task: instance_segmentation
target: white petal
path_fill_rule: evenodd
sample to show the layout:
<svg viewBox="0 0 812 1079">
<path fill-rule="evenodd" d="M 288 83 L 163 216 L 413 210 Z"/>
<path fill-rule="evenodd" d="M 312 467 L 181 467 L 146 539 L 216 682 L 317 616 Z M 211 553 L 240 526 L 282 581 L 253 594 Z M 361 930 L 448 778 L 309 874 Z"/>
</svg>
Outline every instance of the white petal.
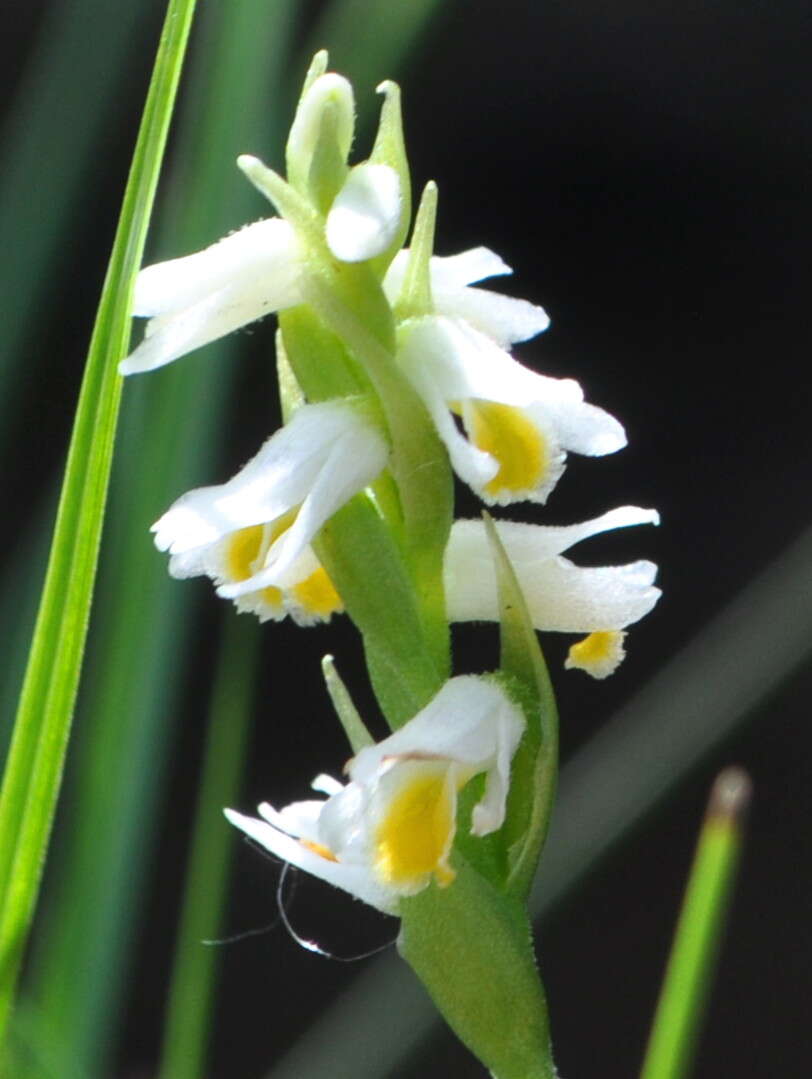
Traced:
<svg viewBox="0 0 812 1079">
<path fill-rule="evenodd" d="M 657 571 L 654 563 L 642 561 L 618 567 L 581 568 L 556 555 L 577 542 L 609 529 L 644 523 L 659 524 L 657 512 L 636 507 L 622 507 L 582 524 L 557 528 L 500 521 L 496 527 L 519 580 L 533 624 L 537 629 L 579 632 L 618 628 L 638 620 L 654 606 L 661 592 L 652 585 Z M 493 562 L 482 521 L 459 521 L 454 523 L 445 557 L 445 589 L 449 621 L 498 620 L 497 589 Z"/>
<path fill-rule="evenodd" d="M 529 339 L 546 330 L 550 324 L 550 319 L 544 309 L 525 300 L 478 288 L 463 288 L 452 291 L 436 288 L 433 292 L 434 307 L 439 313 L 457 319 L 462 319 L 503 347 Z"/>
<path fill-rule="evenodd" d="M 265 443 L 256 456 L 225 484 L 196 489 L 183 495 L 152 527 L 157 548 L 176 555 L 214 542 L 227 534 L 252 525 L 273 521 L 301 503 L 306 497 L 338 439 L 358 423 L 359 412 L 353 407 L 341 402 L 324 402 L 299 408 L 285 427 L 278 431 Z"/>
<path fill-rule="evenodd" d="M 186 309 L 232 283 L 247 284 L 258 276 L 277 271 L 295 257 L 296 248 L 292 229 L 288 223 L 278 217 L 255 222 L 194 254 L 148 266 L 140 271 L 136 280 L 132 313 L 137 316 L 155 316 Z"/>
<path fill-rule="evenodd" d="M 424 709 L 400 729 L 378 744 L 362 749 L 350 763 L 349 773 L 353 781 L 362 785 L 371 781 L 389 759 L 416 757 L 445 759 L 463 766 L 474 774 L 480 771 L 495 772 L 486 785 L 486 793 L 474 822 L 478 835 L 497 828 L 502 824 L 509 773 L 509 764 L 524 730 L 524 721 L 519 710 L 497 684 L 475 676 L 459 676 L 448 681 Z"/>
<path fill-rule="evenodd" d="M 498 255 L 484 247 L 477 247 L 453 256 L 432 256 L 430 263 L 430 276 L 432 289 L 446 295 L 482 279 L 512 273 L 511 268 L 504 263 Z M 388 269 L 383 282 L 383 288 L 390 303 L 395 303 L 402 288 L 409 257 L 409 248 L 403 248 L 394 258 Z"/>
<path fill-rule="evenodd" d="M 498 464 L 492 456 L 472 445 L 457 427 L 449 411 L 449 402 L 435 378 L 429 365 L 418 361 L 412 364 L 408 372 L 410 381 L 422 399 L 431 417 L 437 431 L 449 454 L 453 468 L 459 477 L 476 491 L 481 492 L 485 484 L 495 476 L 498 470 Z"/>
<path fill-rule="evenodd" d="M 352 169 L 332 205 L 326 221 L 326 238 L 332 253 L 345 262 L 359 262 L 373 257 L 388 249 L 393 242 L 399 226 L 402 205 L 399 176 L 390 166 L 366 162 Z"/>
<path fill-rule="evenodd" d="M 318 821 L 325 804 L 323 800 L 307 800 L 291 803 L 277 811 L 267 803 L 262 803 L 258 808 L 259 815 L 275 828 L 295 838 L 303 838 L 313 842 L 318 842 Z"/>
<path fill-rule="evenodd" d="M 280 582 L 315 537 L 322 526 L 344 503 L 374 480 L 386 464 L 389 448 L 382 433 L 359 411 L 351 406 L 330 402 L 323 405 L 302 406 L 279 435 L 289 430 L 306 409 L 329 408 L 343 415 L 343 423 L 334 427 L 329 451 L 309 460 L 307 468 L 294 474 L 300 497 L 287 502 L 287 507 L 262 520 L 270 520 L 301 502 L 295 521 L 270 548 L 263 569 L 245 581 L 222 586 L 218 591 L 220 595 L 229 598 Z M 303 436 L 296 434 L 293 439 L 293 451 L 298 449 Z M 266 505 L 270 506 L 273 492 L 268 491 Z M 286 494 L 294 486 L 291 482 L 285 485 Z M 308 480 L 306 484 L 298 482 L 304 477 Z M 281 505 L 278 495 L 276 505 Z"/>
<path fill-rule="evenodd" d="M 584 400 L 581 388 L 575 380 L 548 378 L 523 366 L 486 336 L 462 321 L 436 316 L 430 316 L 405 323 L 400 334 L 398 358 L 407 376 L 419 370 L 432 377 L 446 401 L 458 401 L 468 398 L 477 398 L 523 407 L 533 402 L 543 402 L 545 406 L 568 405 Z"/>
<path fill-rule="evenodd" d="M 512 562 L 528 573 L 532 572 L 535 564 L 562 553 L 583 540 L 613 529 L 644 524 L 658 525 L 661 521 L 657 511 L 633 506 L 623 506 L 609 511 L 595 518 L 570 526 L 546 526 L 499 520 L 495 526 Z M 492 559 L 484 523 L 480 519 L 464 520 L 454 521 L 446 551 L 447 572 L 458 566 L 460 574 L 471 573 L 478 574 Z"/>
<path fill-rule="evenodd" d="M 393 891 L 380 884 L 365 866 L 347 865 L 324 858 L 264 821 L 242 815 L 227 808 L 224 812 L 230 822 L 276 856 L 347 892 L 387 913 L 396 913 L 399 898 Z"/>
<path fill-rule="evenodd" d="M 621 449 L 628 443 L 624 428 L 615 417 L 602 409 L 582 401 L 566 402 L 545 399 L 543 407 L 555 425 L 561 445 L 568 450 L 590 456 L 600 456 L 615 452 Z"/>
</svg>

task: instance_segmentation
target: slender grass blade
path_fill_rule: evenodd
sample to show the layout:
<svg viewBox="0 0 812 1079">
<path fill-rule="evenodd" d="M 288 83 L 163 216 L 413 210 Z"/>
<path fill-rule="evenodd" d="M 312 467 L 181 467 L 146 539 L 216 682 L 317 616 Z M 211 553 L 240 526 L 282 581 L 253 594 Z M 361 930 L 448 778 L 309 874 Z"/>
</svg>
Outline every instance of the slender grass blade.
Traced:
<svg viewBox="0 0 812 1079">
<path fill-rule="evenodd" d="M 47 575 L 0 798 L 0 893 L 4 900 L 0 916 L 0 1031 L 5 1025 L 34 908 L 62 772 L 87 629 L 121 390 L 116 364 L 125 353 L 129 339 L 129 312 L 133 284 L 140 262 L 193 11 L 195 0 L 170 0 L 91 344 L 70 446 Z"/>
</svg>

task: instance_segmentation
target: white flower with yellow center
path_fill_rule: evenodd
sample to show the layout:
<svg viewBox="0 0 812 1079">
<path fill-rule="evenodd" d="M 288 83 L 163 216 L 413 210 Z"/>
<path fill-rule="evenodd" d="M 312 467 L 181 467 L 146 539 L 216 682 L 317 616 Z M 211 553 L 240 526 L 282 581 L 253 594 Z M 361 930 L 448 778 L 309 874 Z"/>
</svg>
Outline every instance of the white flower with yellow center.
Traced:
<svg viewBox="0 0 812 1079">
<path fill-rule="evenodd" d="M 586 538 L 616 528 L 660 522 L 657 512 L 630 506 L 617 508 L 589 521 L 570 526 L 555 527 L 500 521 L 496 523 L 497 531 L 515 571 L 534 627 L 538 630 L 588 634 L 586 639 L 571 647 L 566 667 L 577 667 L 600 679 L 612 673 L 623 658 L 624 628 L 645 616 L 654 606 L 662 593 L 654 584 L 658 567 L 646 559 L 619 566 L 582 567 L 561 556 L 564 551 Z M 454 523 L 446 551 L 444 571 L 448 621 L 496 621 L 499 617 L 497 582 L 491 550 L 482 520 L 459 520 Z"/>
<path fill-rule="evenodd" d="M 397 913 L 399 898 L 418 893 L 433 880 L 444 887 L 455 879 L 449 857 L 456 832 L 457 793 L 474 776 L 485 772 L 485 790 L 472 815 L 471 833 L 481 837 L 497 830 L 504 820 L 511 761 L 525 727 L 521 713 L 497 683 L 474 675 L 451 678 L 420 713 L 384 741 L 361 750 L 347 765 L 349 781 L 345 786 L 328 776 L 318 776 L 311 786 L 328 798 L 293 803 L 277 811 L 265 802 L 259 806 L 260 820 L 226 810 L 226 818 L 273 854 L 388 913 Z"/>
<path fill-rule="evenodd" d="M 153 526 L 157 548 L 170 553 L 170 572 L 178 578 L 207 574 L 216 581 L 220 595 L 237 600 L 238 609 L 256 612 L 263 620 L 290 614 L 303 625 L 325 619 L 342 607 L 339 596 L 309 545 L 322 526 L 347 500 L 374 480 L 386 464 L 389 450 L 387 441 L 361 401 L 349 400 L 304 405 L 295 412 L 290 422 L 266 442 L 257 455 L 225 484 L 195 489 L 180 497 Z"/>
<path fill-rule="evenodd" d="M 595 457 L 616 451 L 626 444 L 624 429 L 612 415 L 584 401 L 582 389 L 575 380 L 545 377 L 518 363 L 505 349 L 546 329 L 550 322 L 543 309 L 525 301 L 469 286 L 483 278 L 511 272 L 498 256 L 486 248 L 477 248 L 449 257 L 433 257 L 428 265 L 434 314 L 404 320 L 398 330 L 398 361 L 427 407 L 458 475 L 489 504 L 505 504 L 520 500 L 544 502 L 562 474 L 567 450 Z M 398 254 L 385 278 L 385 291 L 395 303 L 405 276 L 408 251 Z"/>
</svg>

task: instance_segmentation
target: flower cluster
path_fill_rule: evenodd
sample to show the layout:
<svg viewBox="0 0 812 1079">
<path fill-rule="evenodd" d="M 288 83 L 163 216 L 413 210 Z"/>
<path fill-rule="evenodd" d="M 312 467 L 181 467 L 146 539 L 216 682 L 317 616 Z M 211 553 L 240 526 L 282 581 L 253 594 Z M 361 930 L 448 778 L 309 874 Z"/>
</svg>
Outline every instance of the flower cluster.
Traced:
<svg viewBox="0 0 812 1079">
<path fill-rule="evenodd" d="M 380 371 L 365 363 L 365 329 L 342 341 L 340 328 L 355 326 L 365 311 L 390 333 L 370 331 L 370 356 L 382 348 L 396 383 L 412 394 L 449 467 L 487 504 L 545 503 L 564 473 L 568 452 L 597 457 L 622 449 L 627 439 L 618 419 L 586 401 L 577 381 L 547 377 L 519 363 L 509 349 L 547 329 L 549 318 L 537 305 L 478 286 L 480 282 L 512 271 L 495 253 L 481 246 L 445 258 L 433 255 L 434 186 L 427 187 L 408 248 L 402 245 L 409 227 L 410 203 L 396 88 L 384 83 L 385 106 L 371 158 L 352 167 L 347 162 L 355 125 L 352 88 L 316 57 L 288 139 L 286 182 L 250 156 L 237 164 L 281 213 L 248 226 L 197 253 L 148 267 L 137 278 L 134 313 L 149 319 L 143 341 L 120 367 L 128 375 L 158 368 L 270 313 L 306 313 L 320 328 L 312 353 L 325 341 L 349 374 L 339 391 L 336 372 L 314 391 L 291 357 L 301 399 L 287 421 L 229 481 L 183 494 L 153 526 L 156 546 L 169 554 L 173 577 L 208 575 L 221 595 L 264 620 L 290 617 L 302 625 L 328 620 L 345 602 L 317 552 L 323 527 L 361 491 L 377 505 L 382 483 L 398 488 L 397 398 L 381 396 Z M 525 722 L 506 689 L 484 676 L 451 679 L 405 726 L 379 744 L 362 749 L 349 763 L 347 784 L 321 775 L 312 784 L 326 799 L 297 802 L 278 811 L 263 803 L 258 820 L 229 811 L 230 820 L 277 855 L 388 911 L 432 881 L 445 886 L 455 877 L 448 858 L 456 830 L 456 793 L 476 775 L 485 774 L 484 793 L 473 810 L 470 832 L 479 837 L 501 828 L 512 762 Z M 602 679 L 614 670 L 623 657 L 625 628 L 651 610 L 659 596 L 652 562 L 584 568 L 562 556 L 572 545 L 606 530 L 659 521 L 655 511 L 626 506 L 566 528 L 500 521 L 496 526 L 536 628 L 587 636 L 571 647 L 567 663 Z M 458 519 L 450 529 L 436 586 L 444 592 L 447 622 L 498 620 L 497 580 L 484 522 Z M 277 348 L 287 345 L 284 321 Z"/>
</svg>

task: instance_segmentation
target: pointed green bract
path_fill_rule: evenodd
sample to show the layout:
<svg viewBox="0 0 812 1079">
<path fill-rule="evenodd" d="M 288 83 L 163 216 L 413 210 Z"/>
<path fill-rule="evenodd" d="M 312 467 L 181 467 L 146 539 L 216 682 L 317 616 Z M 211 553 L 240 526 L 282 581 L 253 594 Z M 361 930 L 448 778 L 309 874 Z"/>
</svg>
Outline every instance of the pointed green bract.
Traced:
<svg viewBox="0 0 812 1079">
<path fill-rule="evenodd" d="M 430 261 L 433 253 L 438 194 L 436 183 L 431 181 L 425 186 L 416 217 L 402 289 L 395 303 L 395 313 L 398 321 L 430 314 L 433 310 L 431 290 L 430 269 Z"/>
<path fill-rule="evenodd" d="M 500 610 L 500 669 L 509 676 L 520 697 L 527 724 L 525 736 L 513 762 L 507 819 L 504 828 L 504 840 L 510 852 L 509 892 L 523 900 L 527 898 L 549 824 L 557 779 L 558 759 L 557 709 L 545 662 L 515 573 L 490 515 L 483 513 L 496 571 Z"/>
<path fill-rule="evenodd" d="M 399 180 L 401 197 L 401 209 L 399 226 L 390 248 L 372 260 L 371 264 L 379 277 L 383 276 L 391 261 L 402 246 L 407 234 L 411 218 L 411 179 L 403 132 L 400 87 L 390 80 L 386 80 L 376 88 L 384 97 L 376 139 L 369 158 L 370 162 L 387 165 L 395 170 Z"/>
<path fill-rule="evenodd" d="M 354 753 L 357 753 L 366 746 L 374 744 L 374 740 L 369 733 L 352 701 L 351 697 L 335 666 L 333 657 L 328 655 L 322 659 L 322 672 L 329 695 L 337 715 Z"/>
</svg>

